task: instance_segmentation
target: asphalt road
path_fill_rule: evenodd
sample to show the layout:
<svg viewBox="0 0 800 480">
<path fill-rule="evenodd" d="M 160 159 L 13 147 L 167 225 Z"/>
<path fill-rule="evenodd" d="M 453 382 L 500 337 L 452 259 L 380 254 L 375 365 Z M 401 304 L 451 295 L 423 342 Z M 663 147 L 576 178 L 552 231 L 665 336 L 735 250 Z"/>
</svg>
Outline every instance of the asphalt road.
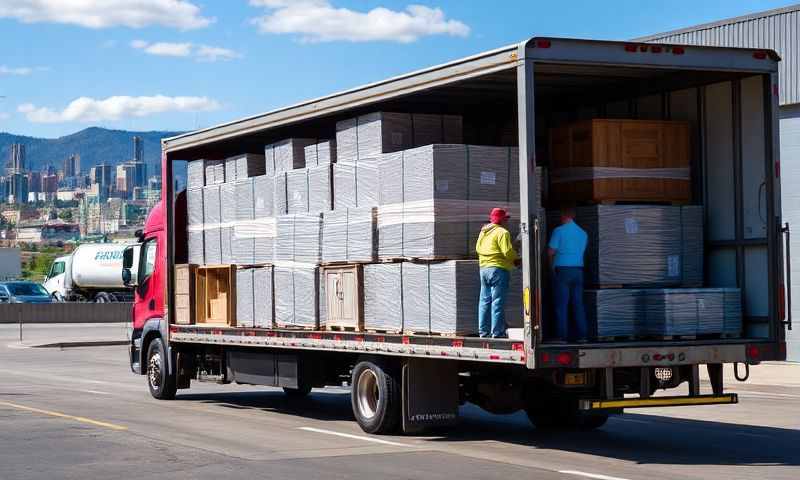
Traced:
<svg viewBox="0 0 800 480">
<path fill-rule="evenodd" d="M 376 437 L 364 434 L 353 420 L 347 391 L 335 388 L 315 390 L 309 398 L 291 403 L 278 389 L 231 385 L 195 384 L 172 402 L 156 401 L 149 396 L 144 379 L 129 372 L 124 346 L 57 349 L 17 346 L 13 330 L 0 329 L 0 479 L 99 478 L 161 478 L 389 479 L 414 478 L 458 480 L 498 478 L 567 479 L 595 478 L 602 479 L 798 479 L 800 470 L 800 366 L 780 370 L 759 382 L 754 370 L 754 384 L 731 385 L 742 401 L 736 406 L 690 407 L 642 411 L 614 418 L 602 430 L 586 433 L 548 433 L 534 430 L 524 415 L 492 416 L 472 407 L 463 408 L 461 426 L 425 436 Z"/>
</svg>

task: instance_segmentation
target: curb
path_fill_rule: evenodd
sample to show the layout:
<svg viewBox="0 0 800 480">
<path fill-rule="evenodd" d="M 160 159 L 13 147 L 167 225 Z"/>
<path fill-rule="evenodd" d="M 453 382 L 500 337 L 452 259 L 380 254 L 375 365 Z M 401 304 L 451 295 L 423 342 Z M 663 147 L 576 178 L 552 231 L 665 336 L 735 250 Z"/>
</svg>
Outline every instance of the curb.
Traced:
<svg viewBox="0 0 800 480">
<path fill-rule="evenodd" d="M 85 341 L 65 342 L 51 343 L 47 344 L 25 345 L 30 348 L 57 348 L 62 349 L 67 348 L 88 347 L 111 346 L 127 345 L 130 343 L 126 340 L 103 340 L 99 341 Z"/>
</svg>

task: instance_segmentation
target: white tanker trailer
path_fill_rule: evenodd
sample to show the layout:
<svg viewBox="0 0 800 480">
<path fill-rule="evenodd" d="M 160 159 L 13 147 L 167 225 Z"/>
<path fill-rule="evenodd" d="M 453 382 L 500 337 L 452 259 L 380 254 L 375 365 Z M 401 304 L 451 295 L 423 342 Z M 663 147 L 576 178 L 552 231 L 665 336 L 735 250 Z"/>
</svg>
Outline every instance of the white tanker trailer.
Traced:
<svg viewBox="0 0 800 480">
<path fill-rule="evenodd" d="M 121 278 L 123 253 L 128 244 L 105 243 L 107 244 L 83 244 L 76 248 L 71 255 L 59 257 L 55 259 L 43 284 L 52 297 L 62 301 L 88 301 L 101 302 L 132 301 L 133 297 L 132 289 L 124 285 Z M 138 263 L 138 248 L 134 247 L 134 262 Z"/>
</svg>

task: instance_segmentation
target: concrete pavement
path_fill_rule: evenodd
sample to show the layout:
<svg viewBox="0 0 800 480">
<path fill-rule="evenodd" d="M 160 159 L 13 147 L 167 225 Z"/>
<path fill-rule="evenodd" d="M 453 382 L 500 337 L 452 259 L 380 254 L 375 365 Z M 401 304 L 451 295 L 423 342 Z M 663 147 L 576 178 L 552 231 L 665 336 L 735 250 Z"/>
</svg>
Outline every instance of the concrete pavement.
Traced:
<svg viewBox="0 0 800 480">
<path fill-rule="evenodd" d="M 727 385 L 740 395 L 740 405 L 641 410 L 613 419 L 600 431 L 551 433 L 534 430 L 523 414 L 494 417 L 470 406 L 461 409 L 462 423 L 456 428 L 423 436 L 374 437 L 363 433 L 353 420 L 347 391 L 339 388 L 318 389 L 303 401 L 289 401 L 279 389 L 233 385 L 194 384 L 170 403 L 150 398 L 144 379 L 129 372 L 125 347 L 56 349 L 12 348 L 15 339 L 0 331 L 0 478 L 118 478 L 135 474 L 155 478 L 235 478 L 247 476 L 288 479 L 315 478 L 422 478 L 431 479 L 540 478 L 696 479 L 767 478 L 800 478 L 800 365 L 762 365 L 751 369 L 752 383 Z"/>
</svg>

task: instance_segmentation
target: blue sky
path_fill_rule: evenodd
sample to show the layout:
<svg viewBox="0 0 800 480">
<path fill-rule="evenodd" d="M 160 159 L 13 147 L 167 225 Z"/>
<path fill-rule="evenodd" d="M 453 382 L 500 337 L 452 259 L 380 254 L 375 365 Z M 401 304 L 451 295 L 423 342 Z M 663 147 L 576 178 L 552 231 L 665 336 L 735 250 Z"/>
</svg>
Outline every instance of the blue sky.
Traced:
<svg viewBox="0 0 800 480">
<path fill-rule="evenodd" d="M 325 0 L 101 0 L 90 2 L 75 0 L 0 0 L 0 97 L 0 131 L 36 136 L 57 137 L 91 126 L 138 130 L 186 130 L 209 126 L 515 42 L 534 35 L 613 39 L 625 39 L 784 6 L 793 2 L 765 0 L 673 0 L 666 2 L 618 1 L 614 2 L 517 0 L 485 2 L 448 0 L 374 1 Z"/>
</svg>

